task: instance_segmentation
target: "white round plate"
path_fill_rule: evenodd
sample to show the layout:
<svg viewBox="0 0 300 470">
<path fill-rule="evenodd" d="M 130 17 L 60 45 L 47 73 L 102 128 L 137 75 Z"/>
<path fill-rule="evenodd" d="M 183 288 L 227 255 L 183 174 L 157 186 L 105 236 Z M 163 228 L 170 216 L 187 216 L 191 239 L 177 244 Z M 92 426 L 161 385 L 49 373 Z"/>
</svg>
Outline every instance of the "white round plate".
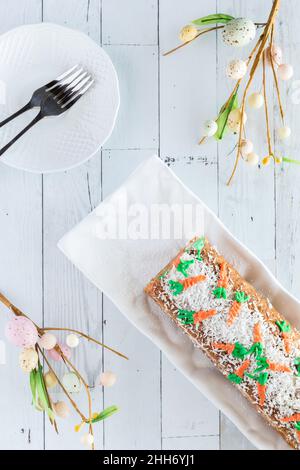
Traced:
<svg viewBox="0 0 300 470">
<path fill-rule="evenodd" d="M 22 137 L 2 156 L 0 160 L 13 167 L 39 173 L 44 173 L 64 170 L 79 165 L 96 153 L 110 135 L 114 126 L 120 102 L 117 74 L 110 59 L 104 50 L 83 33 L 57 25 L 44 23 L 19 27 L 8 32 L 0 37 L 0 121 L 17 110 L 28 102 L 34 90 L 56 78 L 76 64 L 81 65 L 91 73 L 95 82 L 83 97 L 68 111 L 57 117 L 48 117 L 38 123 Z M 0 147 L 2 147 L 30 122 L 39 110 L 35 109 L 27 112 L 0 129 Z"/>
</svg>

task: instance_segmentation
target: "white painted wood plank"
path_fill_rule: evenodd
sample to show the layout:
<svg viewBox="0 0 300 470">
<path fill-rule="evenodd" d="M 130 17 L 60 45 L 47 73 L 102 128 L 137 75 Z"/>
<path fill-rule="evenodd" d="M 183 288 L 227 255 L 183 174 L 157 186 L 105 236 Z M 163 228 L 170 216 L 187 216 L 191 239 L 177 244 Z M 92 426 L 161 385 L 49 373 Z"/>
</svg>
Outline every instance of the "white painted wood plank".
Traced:
<svg viewBox="0 0 300 470">
<path fill-rule="evenodd" d="M 103 44 L 119 44 L 142 45 L 157 45 L 157 0 L 102 0 L 103 22 Z"/>
<path fill-rule="evenodd" d="M 274 207 L 274 182 L 272 166 L 259 171 L 255 168 L 251 168 L 241 160 L 233 185 L 229 188 L 225 185 L 233 166 L 235 154 L 228 155 L 235 145 L 236 139 L 230 137 L 218 145 L 219 167 L 219 210 L 220 218 L 235 235 L 261 258 L 270 268 L 274 269 L 275 252 L 274 247 L 275 234 L 274 225 L 275 216 Z M 235 57 L 246 58 L 253 44 L 239 51 L 224 45 L 218 33 L 218 68 L 217 87 L 219 100 L 218 109 L 225 102 L 231 91 L 234 84 L 225 78 L 225 69 L 228 62 Z M 267 16 L 271 3 L 255 1 L 250 3 L 242 1 L 221 0 L 217 2 L 218 11 L 230 14 L 236 17 L 249 17 L 256 21 L 263 21 Z M 225 416 L 221 418 L 221 449 L 247 449 L 253 447 L 242 434 L 238 432 Z M 249 119 L 248 131 L 255 142 L 255 150 L 261 157 L 265 156 L 266 149 L 265 136 L 260 129 L 264 128 L 262 117 L 253 116 L 247 108 Z M 256 91 L 260 83 L 255 83 L 251 91 Z"/>
<path fill-rule="evenodd" d="M 211 77 L 216 77 L 215 37 L 211 36 L 202 43 L 189 46 L 173 55 L 160 58 L 160 91 L 161 103 L 160 130 L 161 140 L 160 155 L 165 162 L 183 181 L 193 191 L 210 207 L 217 212 L 218 206 L 216 145 L 210 142 L 205 149 L 197 145 L 197 141 L 200 137 L 200 118 L 202 113 L 210 116 L 216 109 L 216 96 L 215 81 Z M 162 423 L 163 437 L 173 436 L 196 436 L 189 442 L 189 438 L 167 440 L 168 446 L 192 446 L 198 445 L 202 448 L 210 448 L 211 438 L 204 439 L 206 443 L 201 445 L 202 439 L 200 435 L 219 434 L 219 411 L 191 384 L 181 375 L 163 355 L 162 360 Z M 195 1 L 186 3 L 183 9 L 182 2 L 160 1 L 160 50 L 165 51 L 178 43 L 178 32 L 185 23 L 207 13 L 207 6 Z M 218 448 L 218 436 L 212 439 L 214 448 Z M 200 83 L 206 83 L 204 76 L 211 79 L 205 89 Z M 207 64 L 204 71 L 203 63 Z"/>
<path fill-rule="evenodd" d="M 100 43 L 101 33 L 101 24 L 100 20 L 101 4 L 101 0 L 66 0 L 62 1 L 54 0 L 43 0 L 43 21 L 56 23 L 71 28 L 78 29 L 87 34 L 98 43 Z"/>
<path fill-rule="evenodd" d="M 101 151 L 96 156 L 88 163 L 68 172 L 49 175 L 44 176 L 44 296 L 45 312 L 45 324 L 57 326 L 71 326 L 101 340 L 102 336 L 102 295 L 63 255 L 57 248 L 56 244 L 61 237 L 91 211 L 101 201 Z M 44 0 L 43 21 L 56 22 L 70 27 L 79 29 L 89 35 L 99 43 L 101 35 L 100 8 L 100 0 L 81 0 L 76 2 L 69 0 L 62 2 L 55 0 Z M 83 341 L 73 355 L 75 364 L 91 386 L 95 387 L 92 391 L 94 411 L 101 411 L 103 403 L 102 390 L 98 382 L 102 361 L 102 350 Z M 73 433 L 74 424 L 79 422 L 77 415 L 73 413 L 72 418 L 66 421 L 59 420 L 60 435 L 56 436 L 47 423 L 45 440 L 47 449 L 81 449 L 80 436 Z M 101 449 L 103 445 L 103 426 L 100 422 L 95 428 L 95 442 L 96 448 Z M 87 415 L 87 401 L 84 389 L 74 398 Z M 65 399 L 62 394 L 57 391 L 54 395 L 56 400 Z M 61 375 L 66 371 L 59 366 L 58 370 Z M 66 334 L 62 334 L 60 338 L 65 338 Z"/>
<path fill-rule="evenodd" d="M 118 382 L 113 388 L 104 390 L 105 406 L 115 403 L 121 408 L 119 415 L 105 423 L 105 449 L 161 449 L 160 388 L 160 354 L 158 349 L 133 326 L 125 318 L 108 299 L 104 296 L 104 342 L 115 345 L 130 357 L 129 362 L 125 362 L 105 351 L 104 356 L 104 369 L 116 371 L 118 378 Z M 138 164 L 151 155 L 148 150 L 143 151 L 103 151 L 103 193 L 104 197 L 117 188 L 127 177 Z"/>
<path fill-rule="evenodd" d="M 114 132 L 104 147 L 107 149 L 140 149 L 144 148 L 155 149 L 158 145 L 158 124 L 157 120 L 158 112 L 158 99 L 157 48 L 153 46 L 105 46 L 105 49 L 110 56 L 116 68 L 119 78 L 120 85 L 121 103 L 119 114 Z"/>
<path fill-rule="evenodd" d="M 0 263 L 0 288 L 7 297 L 26 312 L 38 323 L 42 323 L 42 264 L 41 247 L 42 239 L 41 216 L 42 212 L 41 199 L 41 177 L 11 169 L 1 163 L 0 168 L 0 224 L 1 230 Z M 31 395 L 28 378 L 18 367 L 18 357 L 20 350 L 5 342 L 6 346 L 6 364 L 0 366 L 1 399 L 0 406 L 1 423 L 6 423 L 2 430 L 0 446 L 2 450 L 15 449 L 43 449 L 43 415 L 35 411 L 31 405 Z M 21 3 L 15 0 L 9 3 L 11 8 L 7 8 L 7 2 L 0 0 L 0 29 L 1 33 L 24 23 L 38 22 L 41 16 L 40 2 L 33 0 L 25 0 Z M 0 327 L 1 334 L 0 339 L 4 340 L 3 330 L 5 324 L 9 317 L 7 309 L 1 306 Z"/>
<path fill-rule="evenodd" d="M 161 122 L 160 128 L 161 142 L 161 155 L 174 157 L 191 156 L 205 156 L 209 151 L 205 150 L 197 145 L 201 131 L 202 120 L 214 115 L 216 111 L 216 79 L 215 34 L 211 33 L 196 40 L 194 44 L 189 45 L 169 56 L 160 58 Z M 192 1 L 183 3 L 179 0 L 162 0 L 160 4 L 160 48 L 163 53 L 180 43 L 178 36 L 180 30 L 186 23 L 203 15 L 215 8 L 214 1 L 209 9 L 207 2 Z"/>
<path fill-rule="evenodd" d="M 196 436 L 168 438 L 163 438 L 163 450 L 219 450 L 219 436 L 217 435 L 215 436 Z"/>
<path fill-rule="evenodd" d="M 276 181 L 276 261 L 278 278 L 295 296 L 299 298 L 300 263 L 299 250 L 300 231 L 299 220 L 300 198 L 299 190 L 300 174 L 299 166 L 286 163 L 277 168 Z M 276 142 L 276 153 L 291 158 L 299 159 L 299 152 L 300 148 L 299 137 L 299 88 L 297 84 L 300 74 L 300 67 L 298 53 L 300 34 L 298 23 L 295 16 L 295 12 L 299 7 L 299 3 L 293 0 L 289 2 L 282 2 L 280 16 L 284 19 L 277 32 L 276 40 L 283 48 L 284 62 L 293 64 L 294 70 L 294 78 L 285 84 L 281 82 L 282 96 L 284 107 L 287 111 L 287 124 L 292 128 L 292 137 L 284 143 Z M 279 118 L 275 123 L 279 126 Z"/>
<path fill-rule="evenodd" d="M 45 325 L 63 327 L 69 326 L 87 333 L 101 341 L 102 333 L 101 294 L 65 257 L 57 248 L 57 242 L 61 237 L 91 211 L 101 198 L 101 175 L 98 162 L 95 158 L 92 162 L 68 172 L 44 176 L 44 305 Z M 82 340 L 80 346 L 72 354 L 75 365 L 83 373 L 91 387 L 95 384 L 101 370 L 102 358 L 102 350 L 89 344 Z M 80 448 L 78 435 L 74 437 L 71 422 L 60 422 L 63 438 L 57 439 L 52 429 L 46 428 L 46 449 L 61 448 Z M 97 385 L 93 393 L 97 412 L 102 409 L 102 389 Z M 98 448 L 102 445 L 102 424 L 94 427 L 97 431 L 96 443 Z M 78 398 L 82 406 L 87 410 L 85 394 L 83 390 Z M 65 372 L 65 368 L 55 365 L 61 377 Z M 66 334 L 59 334 L 59 338 L 65 340 Z M 55 399 L 60 399 L 62 394 L 58 394 Z"/>
<path fill-rule="evenodd" d="M 219 414 L 217 409 L 205 398 L 201 394 L 168 360 L 163 354 L 163 370 L 162 393 L 162 432 L 163 438 L 167 438 L 210 435 L 218 435 L 219 431 Z"/>
</svg>

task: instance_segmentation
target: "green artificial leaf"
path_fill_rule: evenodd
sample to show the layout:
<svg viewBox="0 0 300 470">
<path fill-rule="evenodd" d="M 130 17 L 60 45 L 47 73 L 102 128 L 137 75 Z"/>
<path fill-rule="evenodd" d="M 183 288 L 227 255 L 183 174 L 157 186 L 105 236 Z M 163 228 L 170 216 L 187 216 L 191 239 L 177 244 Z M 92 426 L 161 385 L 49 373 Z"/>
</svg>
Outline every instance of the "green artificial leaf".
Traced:
<svg viewBox="0 0 300 470">
<path fill-rule="evenodd" d="M 204 16 L 193 21 L 191 22 L 194 24 L 198 26 L 203 26 L 211 24 L 215 24 L 220 23 L 225 24 L 234 19 L 235 18 L 230 15 L 224 14 L 222 13 L 218 13 L 220 14 L 213 14 L 205 16 Z"/>
<path fill-rule="evenodd" d="M 92 419 L 92 423 L 95 423 L 106 419 L 111 416 L 118 411 L 118 407 L 114 405 L 112 405 L 101 412 L 94 418 Z"/>
<path fill-rule="evenodd" d="M 54 414 L 49 400 L 47 391 L 46 386 L 44 381 L 43 370 L 43 369 L 40 363 L 37 370 L 36 379 L 36 387 L 38 398 L 43 409 L 48 415 L 49 418 L 52 422 L 54 419 Z"/>
<path fill-rule="evenodd" d="M 217 120 L 216 120 L 218 127 L 217 131 L 214 136 L 216 140 L 222 140 L 228 129 L 227 126 L 228 118 L 231 111 L 238 108 L 238 101 L 237 90 L 228 103 L 225 103 L 222 107 L 218 116 Z"/>
<path fill-rule="evenodd" d="M 283 162 L 296 164 L 300 165 L 300 160 L 292 159 L 284 157 L 282 159 Z"/>
</svg>

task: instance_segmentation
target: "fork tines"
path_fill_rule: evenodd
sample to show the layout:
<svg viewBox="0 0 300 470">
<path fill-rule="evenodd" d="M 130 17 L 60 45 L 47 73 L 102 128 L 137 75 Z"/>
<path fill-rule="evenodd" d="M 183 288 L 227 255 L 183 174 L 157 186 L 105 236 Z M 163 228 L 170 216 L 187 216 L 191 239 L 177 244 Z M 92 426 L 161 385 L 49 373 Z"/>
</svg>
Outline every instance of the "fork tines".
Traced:
<svg viewBox="0 0 300 470">
<path fill-rule="evenodd" d="M 73 105 L 91 86 L 94 82 L 91 75 L 81 67 L 78 65 L 76 65 L 70 69 L 55 80 L 51 82 L 46 85 L 46 90 L 52 95 L 55 100 L 62 108 L 67 109 Z"/>
</svg>

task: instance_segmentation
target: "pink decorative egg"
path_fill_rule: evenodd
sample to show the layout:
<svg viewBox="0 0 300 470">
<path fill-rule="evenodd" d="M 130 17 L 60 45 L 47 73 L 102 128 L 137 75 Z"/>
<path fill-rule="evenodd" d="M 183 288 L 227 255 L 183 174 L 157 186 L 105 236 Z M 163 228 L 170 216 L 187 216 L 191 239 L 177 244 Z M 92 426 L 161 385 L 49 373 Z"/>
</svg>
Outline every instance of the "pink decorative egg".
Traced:
<svg viewBox="0 0 300 470">
<path fill-rule="evenodd" d="M 5 330 L 5 334 L 7 339 L 15 345 L 24 348 L 31 348 L 37 343 L 38 339 L 38 334 L 37 329 L 30 319 L 21 316 L 19 317 L 15 317 L 7 323 Z"/>
<path fill-rule="evenodd" d="M 47 351 L 50 358 L 55 361 L 62 361 L 62 357 L 61 356 L 56 350 L 57 349 L 51 349 Z M 59 343 L 57 343 L 65 357 L 68 359 L 70 359 L 71 355 L 71 351 L 69 347 L 67 345 Z"/>
</svg>

